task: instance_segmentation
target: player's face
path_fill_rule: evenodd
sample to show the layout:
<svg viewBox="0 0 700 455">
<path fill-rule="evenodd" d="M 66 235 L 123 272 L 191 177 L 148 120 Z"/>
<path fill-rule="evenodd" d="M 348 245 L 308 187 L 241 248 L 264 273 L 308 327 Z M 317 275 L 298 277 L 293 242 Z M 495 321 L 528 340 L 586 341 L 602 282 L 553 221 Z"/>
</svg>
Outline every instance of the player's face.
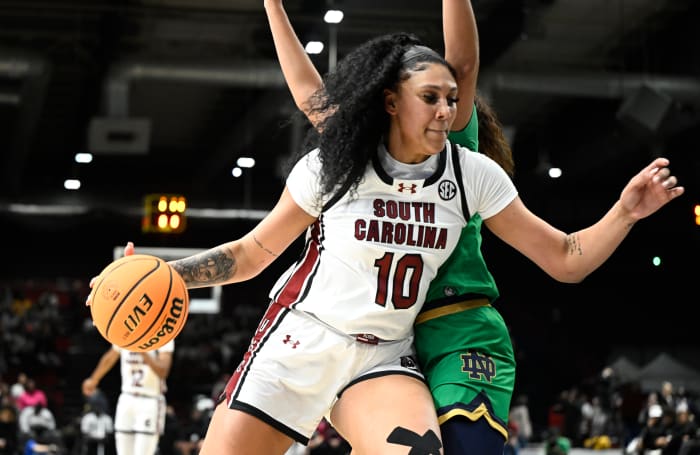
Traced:
<svg viewBox="0 0 700 455">
<path fill-rule="evenodd" d="M 396 92 L 386 91 L 386 107 L 392 119 L 390 138 L 401 142 L 390 147 L 391 154 L 400 161 L 411 163 L 423 161 L 429 156 L 439 153 L 444 147 L 447 136 L 455 117 L 457 104 L 457 86 L 456 81 L 447 67 L 438 63 L 425 63 L 417 70 L 410 71 L 408 79 L 401 81 Z"/>
</svg>

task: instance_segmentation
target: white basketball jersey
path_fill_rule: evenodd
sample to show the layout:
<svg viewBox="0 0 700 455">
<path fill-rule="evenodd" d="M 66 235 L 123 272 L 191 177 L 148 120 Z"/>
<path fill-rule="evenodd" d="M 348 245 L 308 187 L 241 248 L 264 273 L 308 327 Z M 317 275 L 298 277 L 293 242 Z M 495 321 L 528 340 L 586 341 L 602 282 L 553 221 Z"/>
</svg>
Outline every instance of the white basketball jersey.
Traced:
<svg viewBox="0 0 700 455">
<path fill-rule="evenodd" d="M 424 180 L 401 180 L 390 177 L 376 158 L 368 167 L 357 191 L 348 193 L 321 212 L 318 201 L 320 164 L 317 150 L 310 153 L 297 163 L 287 180 L 287 188 L 297 204 L 318 219 L 307 231 L 304 251 L 300 259 L 287 270 L 271 290 L 270 297 L 280 304 L 310 313 L 330 326 L 350 335 L 370 335 L 385 340 L 403 339 L 412 333 L 413 322 L 425 299 L 429 283 L 452 252 L 469 215 L 467 200 L 473 201 L 486 212 L 495 213 L 507 204 L 492 195 L 504 191 L 492 191 L 494 186 L 507 188 L 513 199 L 515 190 L 508 176 L 491 159 L 465 159 L 465 155 L 484 156 L 466 151 L 452 150 L 449 141 L 438 157 L 437 171 Z M 473 168 L 468 174 L 495 178 L 480 178 L 478 184 L 472 184 L 477 194 L 464 198 L 465 172 L 461 167 Z M 459 160 L 457 171 L 452 162 Z M 381 145 L 379 153 L 388 153 Z"/>
<path fill-rule="evenodd" d="M 120 354 L 121 380 L 121 392 L 126 393 L 143 396 L 156 397 L 160 396 L 166 392 L 166 386 L 165 381 L 158 376 L 143 360 L 142 355 L 147 355 L 155 358 L 163 353 L 174 351 L 174 341 L 172 340 L 159 349 L 143 353 L 132 352 L 113 345 L 113 349 L 117 350 Z"/>
</svg>

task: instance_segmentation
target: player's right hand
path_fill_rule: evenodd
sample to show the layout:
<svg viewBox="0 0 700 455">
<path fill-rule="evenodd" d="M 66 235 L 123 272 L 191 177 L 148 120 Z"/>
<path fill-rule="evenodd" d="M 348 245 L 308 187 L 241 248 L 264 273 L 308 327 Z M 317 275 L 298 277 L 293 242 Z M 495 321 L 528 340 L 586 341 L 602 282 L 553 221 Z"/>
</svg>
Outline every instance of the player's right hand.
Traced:
<svg viewBox="0 0 700 455">
<path fill-rule="evenodd" d="M 87 378 L 83 381 L 82 386 L 82 391 L 85 396 L 91 396 L 96 391 L 97 385 L 96 381 L 91 378 Z"/>
</svg>

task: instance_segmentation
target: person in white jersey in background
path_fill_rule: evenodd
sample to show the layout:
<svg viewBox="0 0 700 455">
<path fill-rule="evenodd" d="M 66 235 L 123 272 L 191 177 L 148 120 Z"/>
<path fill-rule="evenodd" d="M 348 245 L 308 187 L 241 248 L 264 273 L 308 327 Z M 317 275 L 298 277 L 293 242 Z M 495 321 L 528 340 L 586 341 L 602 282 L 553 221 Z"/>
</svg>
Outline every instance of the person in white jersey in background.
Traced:
<svg viewBox="0 0 700 455">
<path fill-rule="evenodd" d="M 166 390 L 166 380 L 171 368 L 174 349 L 174 341 L 170 341 L 161 348 L 146 353 L 132 352 L 113 345 L 102 355 L 91 375 L 82 382 L 82 393 L 89 397 L 96 391 L 100 381 L 121 358 L 121 390 L 117 403 L 114 422 L 115 432 L 115 443 L 117 455 L 155 455 L 160 437 L 164 430 L 166 406 L 165 394 Z"/>
</svg>

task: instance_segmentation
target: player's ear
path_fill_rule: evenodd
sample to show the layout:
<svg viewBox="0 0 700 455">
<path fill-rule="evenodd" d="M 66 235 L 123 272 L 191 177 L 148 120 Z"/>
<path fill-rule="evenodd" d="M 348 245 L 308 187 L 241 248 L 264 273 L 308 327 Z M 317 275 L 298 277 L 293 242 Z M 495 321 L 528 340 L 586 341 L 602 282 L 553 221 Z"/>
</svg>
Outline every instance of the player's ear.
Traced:
<svg viewBox="0 0 700 455">
<path fill-rule="evenodd" d="M 388 89 L 384 89 L 384 105 L 386 112 L 390 115 L 396 115 L 397 110 L 396 105 L 396 93 Z"/>
</svg>

